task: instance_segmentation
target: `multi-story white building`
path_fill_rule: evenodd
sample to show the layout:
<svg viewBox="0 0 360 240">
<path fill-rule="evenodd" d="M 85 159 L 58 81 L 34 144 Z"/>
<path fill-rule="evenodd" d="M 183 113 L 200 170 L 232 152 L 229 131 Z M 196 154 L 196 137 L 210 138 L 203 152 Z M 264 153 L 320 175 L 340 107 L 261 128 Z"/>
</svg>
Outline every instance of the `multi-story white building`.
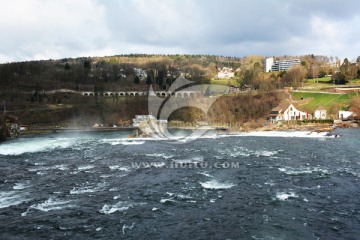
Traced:
<svg viewBox="0 0 360 240">
<path fill-rule="evenodd" d="M 274 61 L 274 58 L 267 58 L 266 57 L 264 67 L 265 65 L 265 71 L 268 72 L 286 71 L 295 65 L 301 64 L 299 59 L 283 60 L 278 60 Z"/>
<path fill-rule="evenodd" d="M 272 58 L 265 58 L 264 68 L 265 72 L 271 72 L 271 68 L 274 63 L 274 58 L 270 57 Z"/>
</svg>

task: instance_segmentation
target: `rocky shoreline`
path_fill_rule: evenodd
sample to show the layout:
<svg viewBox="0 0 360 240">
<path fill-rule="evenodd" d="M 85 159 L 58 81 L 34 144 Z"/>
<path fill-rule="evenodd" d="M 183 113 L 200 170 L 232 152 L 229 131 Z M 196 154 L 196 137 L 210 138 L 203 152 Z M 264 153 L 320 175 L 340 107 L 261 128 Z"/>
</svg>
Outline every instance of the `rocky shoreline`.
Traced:
<svg viewBox="0 0 360 240">
<path fill-rule="evenodd" d="M 241 128 L 213 127 L 211 126 L 201 127 L 210 130 L 215 130 L 218 134 L 223 135 L 234 135 L 244 133 L 254 132 L 291 131 L 308 131 L 320 133 L 321 132 L 331 132 L 337 128 L 354 128 L 359 127 L 359 123 L 352 121 L 346 121 L 342 122 L 335 122 L 334 124 L 324 123 L 301 123 L 293 122 L 278 124 L 270 124 L 262 126 Z M 78 127 L 65 128 L 53 127 L 48 127 L 43 129 L 29 130 L 22 131 L 18 137 L 27 137 L 35 135 L 39 135 L 53 133 L 86 132 L 93 132 L 116 131 L 129 131 L 136 130 L 136 128 L 129 126 L 125 126 L 121 127 L 94 127 L 90 128 Z M 199 128 L 198 126 L 185 126 L 183 127 L 169 127 L 169 129 L 188 130 L 195 130 Z M 4 142 L 7 139 L 3 139 Z"/>
</svg>

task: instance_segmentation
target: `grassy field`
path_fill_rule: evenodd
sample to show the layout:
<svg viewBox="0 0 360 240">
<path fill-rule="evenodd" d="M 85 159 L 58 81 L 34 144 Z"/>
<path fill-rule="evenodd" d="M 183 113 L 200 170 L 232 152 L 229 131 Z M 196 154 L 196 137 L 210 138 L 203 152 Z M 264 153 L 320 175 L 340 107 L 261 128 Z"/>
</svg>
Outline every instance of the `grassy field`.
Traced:
<svg viewBox="0 0 360 240">
<path fill-rule="evenodd" d="M 319 90 L 324 88 L 339 87 L 339 85 L 334 85 L 331 81 L 331 77 L 325 77 L 323 78 L 307 79 L 304 85 L 304 89 L 308 90 L 309 91 L 319 91 Z M 213 78 L 209 80 L 211 84 L 216 84 L 230 86 L 238 86 L 239 84 L 237 80 L 238 79 L 219 79 Z M 360 85 L 360 79 L 355 79 L 350 82 L 345 85 Z"/>
<path fill-rule="evenodd" d="M 333 110 L 337 108 L 347 110 L 352 99 L 355 95 L 355 93 L 343 94 L 335 94 L 304 92 L 291 92 L 292 97 L 296 104 L 296 105 L 301 107 L 305 111 L 313 112 L 317 107 L 321 106 L 325 108 L 329 111 Z"/>
<path fill-rule="evenodd" d="M 239 84 L 236 79 L 216 79 L 212 78 L 211 80 L 210 78 L 210 83 L 213 84 L 223 85 L 228 86 L 239 86 Z"/>
<path fill-rule="evenodd" d="M 304 85 L 304 89 L 305 89 L 312 90 L 310 89 L 318 90 L 324 88 L 335 87 L 339 87 L 339 85 L 334 85 L 331 80 L 331 77 L 323 77 L 325 78 L 320 78 L 310 79 L 306 80 L 306 81 Z M 360 79 L 355 79 L 345 84 L 348 85 L 360 85 Z"/>
<path fill-rule="evenodd" d="M 349 82 L 349 84 L 351 84 L 352 86 L 352 84 L 356 85 L 360 85 L 360 79 L 355 79 Z"/>
</svg>

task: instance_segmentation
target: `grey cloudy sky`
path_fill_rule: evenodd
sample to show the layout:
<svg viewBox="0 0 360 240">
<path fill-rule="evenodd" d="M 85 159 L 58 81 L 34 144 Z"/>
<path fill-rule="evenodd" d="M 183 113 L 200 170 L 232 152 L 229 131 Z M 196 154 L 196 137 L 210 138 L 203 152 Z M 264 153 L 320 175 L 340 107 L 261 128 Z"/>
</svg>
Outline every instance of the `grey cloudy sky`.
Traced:
<svg viewBox="0 0 360 240">
<path fill-rule="evenodd" d="M 360 1 L 356 0 L 224 0 L 82 0 L 3 0 L 0 6 L 0 62 L 48 59 L 55 59 L 67 57 L 98 56 L 137 53 L 176 54 L 210 54 L 230 56 L 262 55 L 267 56 L 316 54 L 354 59 L 360 54 Z"/>
</svg>

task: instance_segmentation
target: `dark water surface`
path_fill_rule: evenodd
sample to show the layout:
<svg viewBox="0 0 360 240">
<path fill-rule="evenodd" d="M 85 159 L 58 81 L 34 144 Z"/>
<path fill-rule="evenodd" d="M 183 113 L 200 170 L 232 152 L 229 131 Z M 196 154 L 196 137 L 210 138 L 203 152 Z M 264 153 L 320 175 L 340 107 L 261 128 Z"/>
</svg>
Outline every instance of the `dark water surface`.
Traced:
<svg viewBox="0 0 360 240">
<path fill-rule="evenodd" d="M 57 134 L 12 140 L 0 145 L 0 239 L 90 239 L 94 238 L 113 239 L 360 239 L 360 129 L 341 129 L 336 131 L 341 137 L 337 138 L 309 135 L 302 133 L 278 133 L 277 137 L 252 135 L 201 139 L 185 144 L 170 144 L 166 141 L 130 141 L 126 138 L 128 133 L 121 132 L 82 134 Z"/>
</svg>

